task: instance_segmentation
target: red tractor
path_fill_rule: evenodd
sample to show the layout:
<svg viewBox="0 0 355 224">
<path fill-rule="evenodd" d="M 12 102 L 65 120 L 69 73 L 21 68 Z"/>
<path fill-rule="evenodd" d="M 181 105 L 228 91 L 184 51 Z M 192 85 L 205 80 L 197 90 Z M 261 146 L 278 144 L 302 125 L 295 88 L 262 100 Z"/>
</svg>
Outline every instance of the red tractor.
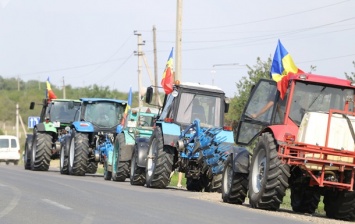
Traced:
<svg viewBox="0 0 355 224">
<path fill-rule="evenodd" d="M 248 161 L 239 158 L 248 155 L 241 149 L 241 156 L 237 152 L 230 155 L 223 173 L 222 197 L 225 202 L 242 204 L 248 192 L 250 206 L 254 208 L 269 210 L 278 210 L 288 187 L 291 191 L 291 204 L 293 211 L 303 213 L 314 213 L 323 194 L 326 217 L 337 219 L 355 221 L 355 194 L 354 189 L 355 159 L 355 133 L 354 129 L 355 123 L 354 101 L 355 93 L 355 82 L 331 77 L 309 74 L 301 74 L 289 77 L 288 87 L 284 99 L 280 99 L 276 81 L 263 79 L 258 82 L 252 90 L 250 97 L 244 110 L 237 130 L 236 141 L 237 145 L 250 146 L 256 137 L 258 140 Z M 269 104 L 269 108 L 264 106 Z"/>
</svg>

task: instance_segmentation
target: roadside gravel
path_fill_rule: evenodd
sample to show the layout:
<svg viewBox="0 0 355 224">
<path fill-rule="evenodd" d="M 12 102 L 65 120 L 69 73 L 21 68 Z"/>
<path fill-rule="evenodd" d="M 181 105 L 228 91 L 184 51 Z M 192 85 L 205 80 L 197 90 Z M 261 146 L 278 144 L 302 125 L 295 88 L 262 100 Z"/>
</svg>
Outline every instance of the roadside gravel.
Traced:
<svg viewBox="0 0 355 224">
<path fill-rule="evenodd" d="M 316 224 L 350 224 L 350 223 L 354 224 L 355 222 L 350 222 L 331 219 L 329 219 L 324 215 L 315 213 L 314 215 L 306 214 L 298 214 L 293 212 L 291 208 L 285 208 L 281 207 L 277 212 L 273 211 L 257 210 L 258 212 L 270 214 L 275 216 L 279 216 L 291 218 L 295 218 L 295 219 L 304 221 Z M 242 205 L 237 205 L 225 203 L 222 201 L 221 194 L 219 193 L 206 193 L 196 192 L 196 194 L 193 194 L 192 198 L 196 198 L 196 199 L 209 201 L 218 203 L 222 203 L 226 206 L 230 206 L 235 207 L 239 209 L 252 209 L 249 205 L 248 200 Z"/>
</svg>

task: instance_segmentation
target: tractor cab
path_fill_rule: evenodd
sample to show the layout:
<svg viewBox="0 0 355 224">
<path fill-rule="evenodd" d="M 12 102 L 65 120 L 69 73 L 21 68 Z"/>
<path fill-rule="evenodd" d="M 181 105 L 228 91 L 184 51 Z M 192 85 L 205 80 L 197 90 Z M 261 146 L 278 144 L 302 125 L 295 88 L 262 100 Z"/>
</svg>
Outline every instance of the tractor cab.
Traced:
<svg viewBox="0 0 355 224">
<path fill-rule="evenodd" d="M 158 117 L 158 122 L 163 122 L 175 123 L 184 127 L 190 125 L 196 118 L 200 120 L 202 127 L 222 127 L 224 124 L 224 113 L 228 112 L 228 101 L 223 91 L 216 87 L 191 83 L 182 83 L 178 85 L 175 85 L 172 93 L 165 96 L 163 107 Z M 152 88 L 148 87 L 147 95 L 152 94 Z M 148 101 L 151 97 L 147 97 Z"/>
<path fill-rule="evenodd" d="M 337 110 L 345 110 L 350 112 L 354 111 L 354 90 L 349 81 L 335 78 L 309 74 L 301 74 L 303 75 L 294 76 L 290 78 L 287 90 L 284 99 L 280 99 L 280 94 L 277 88 L 276 82 L 272 80 L 262 79 L 252 88 L 251 94 L 241 117 L 237 131 L 236 143 L 242 145 L 248 145 L 261 133 L 267 129 L 271 129 L 276 139 L 283 142 L 285 133 L 297 136 L 298 131 L 304 116 L 307 112 L 318 112 L 329 113 L 330 109 Z M 266 109 L 265 106 L 269 103 L 270 107 Z"/>
<path fill-rule="evenodd" d="M 99 130 L 108 129 L 115 129 L 121 122 L 126 105 L 126 101 L 95 98 L 82 98 L 82 108 L 80 118 L 80 120 L 84 121 L 89 122 L 94 125 L 95 129 Z"/>
</svg>

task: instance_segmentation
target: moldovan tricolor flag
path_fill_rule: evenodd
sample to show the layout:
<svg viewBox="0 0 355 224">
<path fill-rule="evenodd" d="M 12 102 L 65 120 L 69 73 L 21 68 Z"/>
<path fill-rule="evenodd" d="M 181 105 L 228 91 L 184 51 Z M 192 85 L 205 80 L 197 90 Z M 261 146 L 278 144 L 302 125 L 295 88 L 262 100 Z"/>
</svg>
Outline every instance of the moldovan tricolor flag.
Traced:
<svg viewBox="0 0 355 224">
<path fill-rule="evenodd" d="M 271 78 L 277 82 L 277 87 L 280 93 L 280 98 L 283 99 L 286 92 L 287 91 L 288 83 L 290 76 L 295 75 L 293 74 L 305 73 L 297 67 L 294 63 L 293 60 L 290 55 L 280 42 L 280 40 L 278 40 L 278 44 L 276 49 L 272 63 L 270 75 Z"/>
<path fill-rule="evenodd" d="M 49 77 L 48 76 L 46 83 L 47 88 L 46 91 L 46 97 L 49 101 L 53 99 L 56 99 L 57 97 L 51 88 L 51 85 L 49 81 Z"/>
<path fill-rule="evenodd" d="M 173 47 L 172 49 L 169 56 L 164 72 L 162 77 L 161 84 L 165 92 L 165 94 L 170 94 L 173 90 L 174 75 L 173 74 Z"/>
</svg>

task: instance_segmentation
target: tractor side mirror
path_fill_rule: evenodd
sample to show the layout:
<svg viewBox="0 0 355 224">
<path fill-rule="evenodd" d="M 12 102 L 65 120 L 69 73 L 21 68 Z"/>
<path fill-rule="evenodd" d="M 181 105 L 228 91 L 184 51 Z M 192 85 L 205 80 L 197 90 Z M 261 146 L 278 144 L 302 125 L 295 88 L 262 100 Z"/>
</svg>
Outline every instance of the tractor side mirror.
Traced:
<svg viewBox="0 0 355 224">
<path fill-rule="evenodd" d="M 146 98 L 145 99 L 146 103 L 150 104 L 152 100 L 153 96 L 153 89 L 150 85 L 150 87 L 147 87 Z"/>
<path fill-rule="evenodd" d="M 31 102 L 30 104 L 30 108 L 28 109 L 33 110 L 34 109 L 35 103 L 36 102 Z"/>
<path fill-rule="evenodd" d="M 225 104 L 224 113 L 228 113 L 229 109 L 230 101 L 230 99 L 226 97 L 224 103 L 225 101 Z"/>
</svg>

